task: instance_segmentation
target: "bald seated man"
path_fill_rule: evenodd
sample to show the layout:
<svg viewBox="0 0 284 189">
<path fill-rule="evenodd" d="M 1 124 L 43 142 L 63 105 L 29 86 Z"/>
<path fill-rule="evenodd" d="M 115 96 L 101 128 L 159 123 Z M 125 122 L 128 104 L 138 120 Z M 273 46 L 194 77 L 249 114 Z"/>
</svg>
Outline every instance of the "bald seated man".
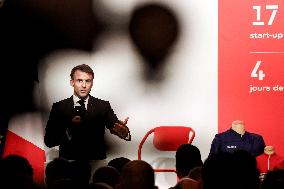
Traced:
<svg viewBox="0 0 284 189">
<path fill-rule="evenodd" d="M 154 171 L 151 165 L 144 161 L 140 160 L 135 160 L 128 162 L 123 168 L 120 181 L 121 182 L 117 185 L 116 189 L 128 189 L 132 188 L 139 189 L 159 189 L 157 188 L 159 187 L 155 186 L 155 182 Z"/>
</svg>

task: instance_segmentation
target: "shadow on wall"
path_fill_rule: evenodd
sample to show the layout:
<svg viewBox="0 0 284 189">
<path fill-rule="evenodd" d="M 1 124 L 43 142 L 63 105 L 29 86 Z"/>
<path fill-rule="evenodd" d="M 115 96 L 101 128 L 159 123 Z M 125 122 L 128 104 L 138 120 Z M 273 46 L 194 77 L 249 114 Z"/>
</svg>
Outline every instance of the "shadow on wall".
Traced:
<svg viewBox="0 0 284 189">
<path fill-rule="evenodd" d="M 180 29 L 178 21 L 174 13 L 168 8 L 159 4 L 151 3 L 149 4 L 145 4 L 141 6 L 136 7 L 131 16 L 129 27 L 129 32 L 130 36 L 138 51 L 141 55 L 145 61 L 144 70 L 144 75 L 145 81 L 162 81 L 164 77 L 163 70 L 165 64 L 165 60 L 170 53 L 174 44 L 178 38 Z"/>
</svg>

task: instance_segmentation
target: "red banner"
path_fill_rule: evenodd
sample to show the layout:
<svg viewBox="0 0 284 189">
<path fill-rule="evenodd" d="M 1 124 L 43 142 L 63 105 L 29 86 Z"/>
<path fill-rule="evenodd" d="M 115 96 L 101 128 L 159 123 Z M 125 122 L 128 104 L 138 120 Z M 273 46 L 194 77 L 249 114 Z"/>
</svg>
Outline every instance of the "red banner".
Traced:
<svg viewBox="0 0 284 189">
<path fill-rule="evenodd" d="M 279 0 L 243 0 L 237 1 L 219 0 L 219 39 L 218 82 L 218 116 L 219 132 L 226 130 L 230 127 L 233 120 L 240 119 L 245 121 L 247 131 L 259 134 L 263 136 L 266 144 L 274 146 L 278 154 L 284 155 L 284 139 L 283 135 L 284 131 L 284 36 L 284 2 Z"/>
</svg>

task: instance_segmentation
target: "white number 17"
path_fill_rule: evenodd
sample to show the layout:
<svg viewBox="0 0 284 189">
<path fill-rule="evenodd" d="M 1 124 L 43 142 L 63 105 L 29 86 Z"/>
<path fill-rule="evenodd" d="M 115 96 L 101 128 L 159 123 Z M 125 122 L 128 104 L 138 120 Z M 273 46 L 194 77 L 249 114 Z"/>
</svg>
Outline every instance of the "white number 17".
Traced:
<svg viewBox="0 0 284 189">
<path fill-rule="evenodd" d="M 267 10 L 272 10 L 270 17 L 267 24 L 269 25 L 273 25 L 272 24 L 274 20 L 278 9 L 278 5 L 266 5 L 265 8 Z M 253 6 L 253 9 L 257 10 L 256 11 L 256 21 L 253 22 L 252 25 L 256 25 L 260 26 L 266 24 L 262 21 L 261 20 L 261 6 Z"/>
</svg>

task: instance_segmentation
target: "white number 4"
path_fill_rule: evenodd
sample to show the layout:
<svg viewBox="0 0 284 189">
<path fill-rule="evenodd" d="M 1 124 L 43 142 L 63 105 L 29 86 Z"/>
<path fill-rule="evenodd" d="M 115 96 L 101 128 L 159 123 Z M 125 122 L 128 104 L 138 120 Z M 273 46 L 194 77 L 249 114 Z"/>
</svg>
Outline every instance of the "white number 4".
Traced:
<svg viewBox="0 0 284 189">
<path fill-rule="evenodd" d="M 263 63 L 261 61 L 257 61 L 257 62 L 254 68 L 251 73 L 251 77 L 254 77 L 260 79 L 258 80 L 263 80 L 263 79 L 265 76 L 264 72 L 262 71 L 264 70 L 260 70 L 258 71 L 259 68 L 261 63 Z"/>
</svg>

